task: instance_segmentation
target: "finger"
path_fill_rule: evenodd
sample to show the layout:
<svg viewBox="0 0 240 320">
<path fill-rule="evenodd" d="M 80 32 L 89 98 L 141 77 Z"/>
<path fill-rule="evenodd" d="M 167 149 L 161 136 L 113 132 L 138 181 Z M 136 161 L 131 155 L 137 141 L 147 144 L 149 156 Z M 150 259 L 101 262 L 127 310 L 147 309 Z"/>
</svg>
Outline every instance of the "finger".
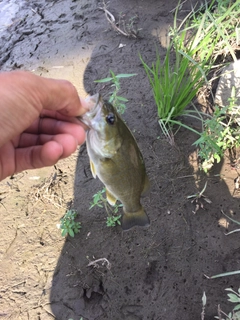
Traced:
<svg viewBox="0 0 240 320">
<path fill-rule="evenodd" d="M 25 148 L 33 146 L 42 145 L 43 145 L 50 141 L 56 141 L 60 143 L 65 143 L 68 138 L 71 137 L 70 140 L 71 142 L 73 137 L 74 141 L 75 140 L 77 145 L 81 145 L 85 140 L 85 133 L 83 130 L 83 135 L 81 136 L 76 137 L 68 133 L 66 133 L 54 135 L 41 134 L 39 135 L 27 133 L 22 134 L 19 140 L 18 139 L 18 144 L 15 143 L 15 148 Z"/>
<path fill-rule="evenodd" d="M 10 142 L 4 145 L 5 146 L 0 147 L 0 181 L 8 176 L 11 176 L 15 171 L 15 149 L 12 143 Z"/>
<path fill-rule="evenodd" d="M 51 118 L 63 121 L 79 124 L 86 130 L 89 128 L 82 122 L 80 117 L 69 117 L 64 115 L 57 111 L 48 110 L 44 109 L 41 113 L 40 118 Z"/>
<path fill-rule="evenodd" d="M 72 117 L 64 115 L 58 111 L 44 109 L 41 111 L 40 118 L 51 118 L 64 121 L 71 122 L 76 122 L 76 117 Z"/>
<path fill-rule="evenodd" d="M 87 111 L 84 107 L 85 101 L 80 99 L 74 86 L 69 81 L 49 79 L 37 76 L 29 72 L 21 71 L 13 71 L 0 73 L 0 94 L 1 98 L 0 111 L 0 126 L 2 130 L 2 134 L 0 136 L 0 146 L 8 141 L 28 128 L 39 115 L 43 109 L 53 110 L 72 117 L 76 116 L 80 116 Z"/>
<path fill-rule="evenodd" d="M 85 139 L 85 131 L 83 127 L 80 122 L 78 124 L 61 121 L 49 118 L 41 118 L 36 121 L 26 130 L 24 134 L 21 135 L 21 143 L 23 143 L 22 139 L 23 140 L 27 137 L 25 133 L 34 134 L 40 135 L 42 134 L 53 135 L 66 133 L 70 134 L 76 138 L 77 139 L 79 144 L 83 143 Z"/>
<path fill-rule="evenodd" d="M 22 148 L 16 149 L 16 173 L 27 169 L 31 169 L 54 165 L 57 161 L 64 158 L 69 156 L 76 150 L 77 146 L 76 140 L 72 136 L 68 136 L 70 137 L 64 140 L 61 140 L 60 144 L 57 140 L 53 141 L 50 141 L 45 144 L 41 146 L 34 146 L 26 148 Z"/>
</svg>

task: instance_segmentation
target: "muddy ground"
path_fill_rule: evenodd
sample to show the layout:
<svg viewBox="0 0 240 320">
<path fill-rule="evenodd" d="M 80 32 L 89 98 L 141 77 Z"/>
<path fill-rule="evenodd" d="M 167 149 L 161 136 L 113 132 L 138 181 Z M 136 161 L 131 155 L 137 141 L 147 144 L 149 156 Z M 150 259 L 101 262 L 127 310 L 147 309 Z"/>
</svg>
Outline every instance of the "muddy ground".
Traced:
<svg viewBox="0 0 240 320">
<path fill-rule="evenodd" d="M 107 98 L 111 88 L 107 85 L 95 84 L 94 80 L 108 76 L 110 69 L 117 73 L 137 73 L 136 77 L 123 80 L 121 95 L 129 99 L 124 118 L 136 137 L 144 157 L 148 174 L 152 185 L 150 193 L 143 200 L 143 204 L 151 220 L 151 226 L 147 229 L 137 228 L 123 233 L 120 227 L 110 228 L 106 226 L 106 212 L 100 208 L 89 209 L 93 194 L 102 189 L 102 183 L 91 176 L 85 145 L 69 158 L 58 163 L 56 167 L 23 172 L 0 182 L 0 231 L 0 315 L 1 319 L 116 320 L 190 320 L 201 319 L 203 291 L 208 296 L 204 320 L 212 320 L 217 313 L 218 304 L 226 312 L 230 311 L 232 306 L 227 300 L 225 288 L 239 289 L 239 275 L 211 280 L 203 275 L 212 275 L 228 271 L 239 270 L 240 264 L 239 234 L 225 235 L 226 231 L 235 227 L 232 223 L 228 224 L 222 211 L 240 221 L 239 194 L 235 187 L 234 180 L 237 176 L 237 170 L 232 168 L 228 156 L 207 175 L 197 169 L 196 151 L 192 145 L 197 137 L 183 128 L 176 134 L 174 145 L 170 145 L 162 135 L 157 120 L 156 109 L 149 84 L 138 56 L 139 52 L 148 63 L 154 62 L 156 46 L 163 57 L 166 51 L 166 34 L 173 21 L 173 10 L 178 2 L 173 0 L 109 0 L 108 9 L 117 19 L 121 16 L 127 26 L 133 20 L 135 30 L 140 29 L 136 38 L 117 34 L 110 26 L 102 10 L 102 1 L 77 0 L 47 1 L 38 1 L 17 2 L 20 8 L 11 22 L 1 30 L 0 49 L 0 59 L 1 71 L 17 69 L 31 70 L 43 76 L 69 79 L 74 83 L 80 94 L 100 92 Z M 78 210 L 78 219 L 82 225 L 81 232 L 73 238 L 62 238 L 57 226 L 67 207 Z M 200 191 L 207 182 L 205 194 L 212 202 L 208 203 L 201 199 L 203 206 L 194 214 L 196 207 L 187 197 Z M 178 18 L 183 18 L 197 1 L 185 1 Z M 93 266 L 88 266 L 89 262 L 106 257 L 111 265 L 97 263 Z"/>
</svg>

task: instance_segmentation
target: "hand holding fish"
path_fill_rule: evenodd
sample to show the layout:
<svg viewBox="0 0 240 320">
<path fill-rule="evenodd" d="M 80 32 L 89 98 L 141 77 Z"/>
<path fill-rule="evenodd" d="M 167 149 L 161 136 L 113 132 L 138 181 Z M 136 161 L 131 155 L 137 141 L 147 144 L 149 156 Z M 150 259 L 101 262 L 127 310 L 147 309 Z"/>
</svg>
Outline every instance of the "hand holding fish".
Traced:
<svg viewBox="0 0 240 320">
<path fill-rule="evenodd" d="M 28 169 L 38 168 L 55 164 L 58 160 L 67 157 L 76 150 L 77 146 L 85 141 L 85 131 L 76 117 L 82 115 L 86 112 L 85 105 L 85 101 L 80 99 L 74 86 L 69 81 L 49 79 L 37 76 L 29 72 L 18 71 L 0 73 L 0 94 L 1 98 L 0 109 L 0 180 L 17 172 Z"/>
</svg>

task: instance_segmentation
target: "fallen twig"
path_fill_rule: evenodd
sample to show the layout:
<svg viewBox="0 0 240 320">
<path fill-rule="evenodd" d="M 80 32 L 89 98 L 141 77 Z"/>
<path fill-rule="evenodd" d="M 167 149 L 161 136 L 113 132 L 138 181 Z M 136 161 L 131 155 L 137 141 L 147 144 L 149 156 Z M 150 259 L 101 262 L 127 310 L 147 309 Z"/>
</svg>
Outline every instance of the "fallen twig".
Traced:
<svg viewBox="0 0 240 320">
<path fill-rule="evenodd" d="M 107 269 L 110 270 L 111 268 L 111 263 L 105 258 L 101 258 L 90 262 L 87 266 L 92 266 L 96 268 L 100 268 L 99 267 L 98 263 L 101 262 L 102 262 L 102 266 L 106 265 Z"/>
<path fill-rule="evenodd" d="M 116 20 L 113 14 L 108 10 L 107 11 L 107 6 L 104 0 L 103 1 L 103 7 L 99 7 L 99 9 L 104 11 L 107 21 L 109 22 L 113 29 L 125 36 L 128 37 L 132 37 L 137 38 L 137 36 L 133 33 L 132 32 L 128 33 L 119 28 L 116 24 Z"/>
</svg>

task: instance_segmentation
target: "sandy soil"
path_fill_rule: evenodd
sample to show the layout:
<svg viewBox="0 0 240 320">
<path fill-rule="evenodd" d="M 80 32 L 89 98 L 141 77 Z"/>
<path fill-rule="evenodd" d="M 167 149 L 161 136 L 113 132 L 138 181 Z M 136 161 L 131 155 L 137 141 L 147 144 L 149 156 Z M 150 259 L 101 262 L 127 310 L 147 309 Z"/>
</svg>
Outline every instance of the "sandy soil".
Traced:
<svg viewBox="0 0 240 320">
<path fill-rule="evenodd" d="M 89 211 L 89 205 L 93 195 L 102 188 L 101 182 L 92 178 L 85 145 L 69 158 L 61 162 L 55 167 L 23 172 L 0 182 L 1 239 L 0 243 L 0 319 L 28 319 L 89 320 L 174 320 L 178 319 L 191 320 L 201 318 L 203 292 L 205 291 L 207 300 L 205 320 L 215 319 L 218 303 L 227 313 L 231 307 L 227 301 L 225 288 L 238 289 L 239 277 L 234 276 L 211 280 L 207 279 L 203 274 L 211 275 L 240 269 L 240 250 L 238 232 L 226 237 L 225 232 L 234 228 L 232 223 L 228 224 L 222 211 L 240 221 L 239 204 L 239 194 L 234 188 L 234 179 L 239 174 L 231 167 L 227 157 L 207 175 L 197 169 L 196 152 L 192 144 L 197 138 L 182 128 L 175 137 L 175 146 L 170 145 L 161 134 L 157 121 L 157 115 L 150 87 L 138 56 L 139 52 L 148 63 L 154 62 L 156 45 L 163 58 L 165 53 L 167 28 L 173 24 L 173 11 L 177 1 L 135 0 L 109 0 L 108 10 L 118 19 L 120 14 L 127 25 L 134 16 L 135 28 L 140 29 L 137 38 L 128 38 L 115 32 L 108 23 L 101 7 L 102 1 L 73 0 L 47 1 L 40 0 L 22 2 L 13 20 L 1 34 L 0 43 L 0 71 L 18 69 L 31 70 L 37 74 L 48 77 L 64 78 L 73 82 L 81 95 L 99 92 L 106 97 L 110 90 L 109 85 L 95 84 L 94 80 L 108 76 L 110 69 L 117 73 L 137 73 L 136 77 L 123 80 L 121 95 L 129 99 L 124 118 L 136 137 L 143 155 L 152 185 L 150 194 L 143 199 L 144 206 L 151 220 L 151 226 L 147 229 L 138 228 L 123 233 L 120 227 L 106 228 L 106 212 L 98 208 Z M 71 207 L 78 211 L 78 219 L 82 225 L 81 232 L 73 238 L 63 239 L 56 226 L 66 209 Z M 195 213 L 196 205 L 186 198 L 202 189 L 207 180 L 205 195 L 211 200 L 211 204 L 203 201 L 203 207 Z M 181 9 L 179 18 L 183 18 L 197 1 L 186 1 Z M 107 258 L 112 267 L 99 263 L 95 266 L 88 266 L 89 262 L 102 258 Z"/>
</svg>

